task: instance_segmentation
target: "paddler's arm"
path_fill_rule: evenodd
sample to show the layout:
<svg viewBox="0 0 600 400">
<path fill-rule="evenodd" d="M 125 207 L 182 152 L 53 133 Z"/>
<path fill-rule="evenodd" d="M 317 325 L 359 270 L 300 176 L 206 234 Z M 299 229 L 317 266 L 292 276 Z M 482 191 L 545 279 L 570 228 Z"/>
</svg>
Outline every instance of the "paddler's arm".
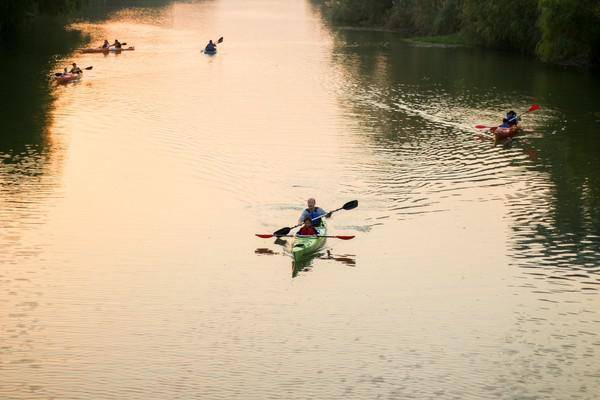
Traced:
<svg viewBox="0 0 600 400">
<path fill-rule="evenodd" d="M 320 215 L 324 216 L 326 218 L 331 218 L 332 214 L 330 212 L 326 212 L 325 210 L 321 208 L 320 210 L 324 213 Z"/>
</svg>

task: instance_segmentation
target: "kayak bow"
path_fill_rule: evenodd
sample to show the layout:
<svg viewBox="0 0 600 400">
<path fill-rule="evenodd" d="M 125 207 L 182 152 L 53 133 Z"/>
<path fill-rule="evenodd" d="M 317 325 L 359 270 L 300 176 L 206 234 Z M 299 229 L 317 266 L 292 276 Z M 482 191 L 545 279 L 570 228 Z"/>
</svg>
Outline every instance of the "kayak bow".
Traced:
<svg viewBox="0 0 600 400">
<path fill-rule="evenodd" d="M 508 128 L 498 127 L 489 129 L 491 133 L 492 132 L 496 141 L 500 141 L 509 138 L 511 138 L 518 134 L 521 130 L 521 128 L 515 125 Z"/>
<path fill-rule="evenodd" d="M 327 228 L 324 220 L 322 220 L 322 225 L 315 228 L 319 234 L 318 236 L 304 236 L 296 235 L 291 242 L 291 252 L 295 262 L 301 261 L 321 249 L 324 245 L 326 241 Z"/>
</svg>

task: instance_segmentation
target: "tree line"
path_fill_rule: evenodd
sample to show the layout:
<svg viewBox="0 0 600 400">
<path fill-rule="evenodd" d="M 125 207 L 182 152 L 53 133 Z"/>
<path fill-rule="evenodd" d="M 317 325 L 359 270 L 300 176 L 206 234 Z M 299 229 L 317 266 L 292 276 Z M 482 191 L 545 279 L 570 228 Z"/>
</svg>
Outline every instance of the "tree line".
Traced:
<svg viewBox="0 0 600 400">
<path fill-rule="evenodd" d="M 81 6 L 82 0 L 0 0 L 0 39 L 5 39 L 13 34 L 20 27 L 27 22 L 27 20 L 40 15 L 58 15 L 67 14 L 75 10 Z"/>
<path fill-rule="evenodd" d="M 334 23 L 368 27 L 381 27 L 397 30 L 410 35 L 432 36 L 437 35 L 459 34 L 466 43 L 533 54 L 545 61 L 564 63 L 585 64 L 598 66 L 600 62 L 600 0 L 325 0 L 320 2 L 326 14 Z"/>
</svg>

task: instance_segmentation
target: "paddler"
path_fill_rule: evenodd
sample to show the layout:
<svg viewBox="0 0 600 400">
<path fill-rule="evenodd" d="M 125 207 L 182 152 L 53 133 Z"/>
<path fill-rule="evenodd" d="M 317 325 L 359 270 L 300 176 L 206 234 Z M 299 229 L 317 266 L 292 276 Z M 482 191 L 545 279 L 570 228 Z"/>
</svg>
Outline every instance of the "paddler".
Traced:
<svg viewBox="0 0 600 400">
<path fill-rule="evenodd" d="M 110 47 L 110 43 L 105 38 L 103 45 L 100 47 L 103 49 L 109 49 Z"/>
<path fill-rule="evenodd" d="M 318 232 L 313 225 L 310 217 L 306 217 L 304 220 L 304 224 L 300 230 L 298 231 L 297 235 L 302 236 L 317 236 Z"/>
<path fill-rule="evenodd" d="M 308 218 L 311 219 L 313 226 L 321 226 L 321 216 L 324 216 L 328 218 L 331 216 L 326 211 L 321 208 L 316 206 L 316 200 L 313 198 L 309 198 L 307 201 L 307 207 L 302 213 L 299 219 L 298 223 L 303 223 L 307 217 Z"/>
<path fill-rule="evenodd" d="M 74 74 L 81 74 L 83 71 L 78 67 L 76 63 L 72 63 L 72 67 L 69 73 Z"/>
<path fill-rule="evenodd" d="M 216 46 L 211 39 L 209 42 L 206 46 L 205 48 L 205 52 L 215 52 L 216 50 Z"/>
<path fill-rule="evenodd" d="M 116 38 L 114 42 L 111 46 L 113 46 L 118 49 L 122 48 L 122 45 Z"/>
<path fill-rule="evenodd" d="M 507 113 L 506 117 L 509 127 L 515 126 L 518 124 L 519 118 L 515 111 L 512 111 L 512 110 Z"/>
<path fill-rule="evenodd" d="M 510 128 L 511 126 L 515 126 L 519 123 L 519 119 L 520 119 L 516 112 L 515 113 L 512 109 L 510 111 L 506 113 L 506 118 L 502 121 L 503 123 L 508 125 L 507 128 Z"/>
</svg>

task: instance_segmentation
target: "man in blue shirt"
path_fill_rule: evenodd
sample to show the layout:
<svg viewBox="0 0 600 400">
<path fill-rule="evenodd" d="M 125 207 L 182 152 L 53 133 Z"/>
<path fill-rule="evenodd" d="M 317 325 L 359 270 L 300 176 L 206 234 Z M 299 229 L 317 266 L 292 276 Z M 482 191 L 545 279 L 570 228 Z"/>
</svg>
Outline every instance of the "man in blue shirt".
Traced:
<svg viewBox="0 0 600 400">
<path fill-rule="evenodd" d="M 313 198 L 309 198 L 307 201 L 307 208 L 302 213 L 299 219 L 299 224 L 302 224 L 306 218 L 310 218 L 312 221 L 312 225 L 316 227 L 321 225 L 321 216 L 324 216 L 328 218 L 331 216 L 326 211 L 321 208 L 316 206 L 316 200 Z"/>
</svg>

